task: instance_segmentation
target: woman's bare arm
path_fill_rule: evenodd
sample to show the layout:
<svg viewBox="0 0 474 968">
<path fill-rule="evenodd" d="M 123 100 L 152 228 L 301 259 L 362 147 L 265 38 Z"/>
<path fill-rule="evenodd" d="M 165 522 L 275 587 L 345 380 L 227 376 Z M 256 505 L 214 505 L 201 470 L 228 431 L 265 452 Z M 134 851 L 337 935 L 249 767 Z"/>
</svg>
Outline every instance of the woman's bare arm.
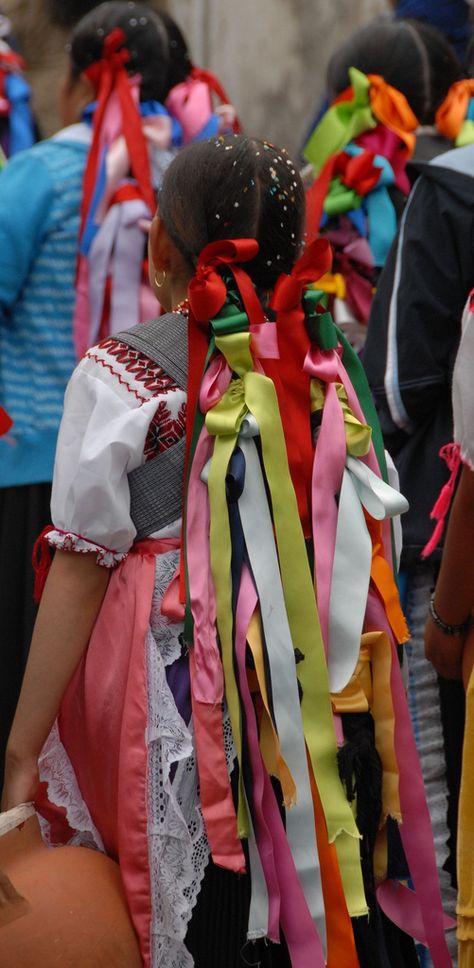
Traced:
<svg viewBox="0 0 474 968">
<path fill-rule="evenodd" d="M 442 620 L 447 624 L 462 624 L 469 615 L 474 605 L 474 472 L 464 465 L 458 488 L 452 506 L 440 571 L 436 585 L 435 598 L 435 608 Z M 440 674 L 448 678 L 461 678 L 461 667 L 464 642 L 464 636 L 446 636 L 429 617 L 425 632 L 425 654 Z"/>
<path fill-rule="evenodd" d="M 109 581 L 110 570 L 96 564 L 95 555 L 56 551 L 39 609 L 22 687 L 7 747 L 6 760 L 6 776 L 1 808 L 7 809 L 34 796 L 37 779 L 37 759 L 57 715 L 64 692 L 86 648 Z"/>
</svg>

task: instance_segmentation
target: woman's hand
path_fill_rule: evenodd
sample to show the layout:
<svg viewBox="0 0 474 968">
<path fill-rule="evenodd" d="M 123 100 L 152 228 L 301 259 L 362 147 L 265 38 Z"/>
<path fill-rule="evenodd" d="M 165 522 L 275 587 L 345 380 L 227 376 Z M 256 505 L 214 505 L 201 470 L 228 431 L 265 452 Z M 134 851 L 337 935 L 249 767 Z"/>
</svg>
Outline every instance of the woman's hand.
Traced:
<svg viewBox="0 0 474 968">
<path fill-rule="evenodd" d="M 430 616 L 428 616 L 424 634 L 425 648 L 425 657 L 431 662 L 438 674 L 447 679 L 462 679 L 462 659 L 465 635 L 446 635 L 435 624 Z"/>
<path fill-rule="evenodd" d="M 2 796 L 1 807 L 2 811 L 6 811 L 23 803 L 27 803 L 35 799 L 39 783 L 38 763 L 36 758 L 19 758 L 7 750 L 5 765 L 5 778 Z"/>
</svg>

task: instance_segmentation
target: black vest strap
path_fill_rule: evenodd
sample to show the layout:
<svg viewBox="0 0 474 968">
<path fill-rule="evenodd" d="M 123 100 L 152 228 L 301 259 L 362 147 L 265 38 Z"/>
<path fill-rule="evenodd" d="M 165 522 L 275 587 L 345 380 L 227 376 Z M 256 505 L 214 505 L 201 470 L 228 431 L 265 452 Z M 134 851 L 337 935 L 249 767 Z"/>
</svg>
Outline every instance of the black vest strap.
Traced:
<svg viewBox="0 0 474 968">
<path fill-rule="evenodd" d="M 137 541 L 169 525 L 181 516 L 183 498 L 185 442 L 185 437 L 128 475 L 131 505 L 131 516 L 137 531 Z M 160 366 L 184 391 L 187 386 L 187 359 L 188 353 L 187 330 L 187 319 L 179 313 L 170 313 L 116 335 L 116 338 L 147 356 Z"/>
</svg>

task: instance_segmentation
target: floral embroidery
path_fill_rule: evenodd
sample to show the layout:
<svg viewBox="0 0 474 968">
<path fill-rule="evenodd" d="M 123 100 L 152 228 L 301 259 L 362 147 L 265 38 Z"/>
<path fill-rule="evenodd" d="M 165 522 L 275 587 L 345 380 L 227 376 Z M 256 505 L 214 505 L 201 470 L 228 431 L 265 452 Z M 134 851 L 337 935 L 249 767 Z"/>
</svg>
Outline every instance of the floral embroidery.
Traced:
<svg viewBox="0 0 474 968">
<path fill-rule="evenodd" d="M 183 401 L 176 415 L 171 412 L 166 399 L 159 401 L 157 409 L 150 424 L 145 444 L 144 453 L 146 462 L 176 444 L 185 434 L 186 401 Z"/>
<path fill-rule="evenodd" d="M 98 344 L 99 349 L 106 351 L 108 355 L 114 358 L 126 371 L 132 375 L 137 382 L 142 384 L 152 395 L 176 389 L 175 381 L 158 364 L 148 357 L 124 343 L 110 336 Z"/>
</svg>

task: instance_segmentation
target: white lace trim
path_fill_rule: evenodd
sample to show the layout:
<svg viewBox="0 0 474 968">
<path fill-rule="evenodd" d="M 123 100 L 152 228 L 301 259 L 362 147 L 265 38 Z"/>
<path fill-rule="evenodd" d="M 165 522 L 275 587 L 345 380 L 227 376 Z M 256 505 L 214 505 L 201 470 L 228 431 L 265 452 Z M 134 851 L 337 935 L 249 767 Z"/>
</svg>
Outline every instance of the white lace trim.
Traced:
<svg viewBox="0 0 474 968">
<path fill-rule="evenodd" d="M 60 739 L 57 723 L 55 723 L 41 753 L 39 760 L 39 769 L 40 781 L 48 783 L 48 798 L 49 802 L 65 809 L 67 822 L 75 832 L 69 843 L 73 845 L 78 845 L 98 849 L 104 852 L 104 845 L 100 834 L 93 822 L 92 818 L 80 791 L 75 772 L 65 748 Z M 39 816 L 43 838 L 48 845 L 55 846 L 51 838 L 51 828 L 48 822 Z"/>
<path fill-rule="evenodd" d="M 108 568 L 113 568 L 126 558 L 127 553 L 114 552 L 84 538 L 72 532 L 66 532 L 59 530 L 53 530 L 46 535 L 47 540 L 50 545 L 60 550 L 67 551 L 74 551 L 80 553 L 95 553 L 98 564 Z"/>
<path fill-rule="evenodd" d="M 151 933 L 152 968 L 193 968 L 193 959 L 183 943 L 208 861 L 209 849 L 199 800 L 197 770 L 194 752 L 192 723 L 187 727 L 179 713 L 167 682 L 165 668 L 180 657 L 183 623 L 170 623 L 160 612 L 162 597 L 174 575 L 179 561 L 179 551 L 172 551 L 156 558 L 155 591 L 151 615 L 151 629 L 147 639 L 147 661 L 149 712 L 149 776 L 148 799 L 150 843 L 149 848 L 153 914 Z M 232 767 L 235 755 L 229 716 L 224 719 L 224 741 L 229 773 Z M 177 770 L 171 780 L 173 766 Z"/>
<path fill-rule="evenodd" d="M 179 564 L 180 550 L 172 550 L 156 557 L 154 593 L 150 618 L 150 624 L 152 632 L 159 649 L 161 657 L 165 667 L 171 664 L 181 656 L 181 645 L 180 636 L 183 630 L 183 622 L 173 623 L 161 614 L 161 604 L 163 597 L 175 574 Z"/>
</svg>

